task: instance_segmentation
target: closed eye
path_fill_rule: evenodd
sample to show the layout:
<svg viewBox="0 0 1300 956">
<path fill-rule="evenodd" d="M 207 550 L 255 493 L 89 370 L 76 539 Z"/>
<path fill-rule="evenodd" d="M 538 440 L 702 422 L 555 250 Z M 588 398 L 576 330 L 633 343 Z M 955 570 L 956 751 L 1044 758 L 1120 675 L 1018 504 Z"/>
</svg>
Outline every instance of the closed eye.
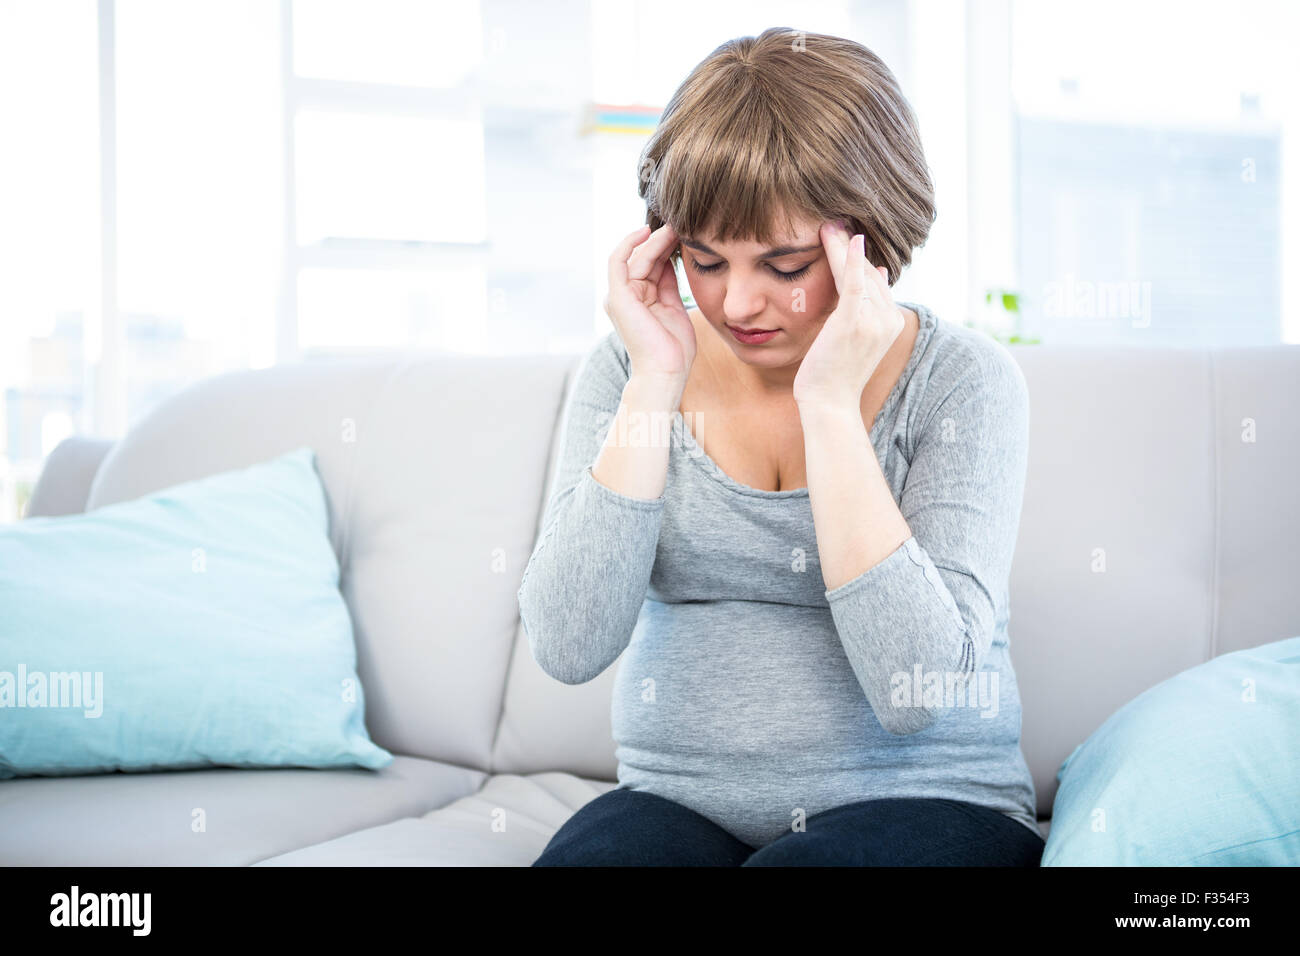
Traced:
<svg viewBox="0 0 1300 956">
<path fill-rule="evenodd" d="M 769 270 L 777 277 L 786 281 L 794 281 L 802 277 L 811 269 L 812 262 L 796 270 L 788 272 L 780 270 L 768 264 Z M 725 260 L 710 264 L 702 264 L 692 256 L 690 261 L 693 269 L 701 274 L 711 274 L 720 270 L 725 263 Z"/>
<path fill-rule="evenodd" d="M 793 281 L 805 275 L 811 267 L 812 263 L 810 263 L 792 272 L 785 272 L 773 268 L 772 271 L 781 278 L 787 281 Z"/>
</svg>

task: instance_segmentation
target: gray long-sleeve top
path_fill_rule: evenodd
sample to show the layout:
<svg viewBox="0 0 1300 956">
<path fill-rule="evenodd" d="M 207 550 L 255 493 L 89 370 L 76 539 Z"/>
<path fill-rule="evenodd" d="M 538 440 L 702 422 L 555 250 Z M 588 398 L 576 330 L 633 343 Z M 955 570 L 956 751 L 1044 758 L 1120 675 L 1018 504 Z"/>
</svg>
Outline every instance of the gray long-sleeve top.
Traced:
<svg viewBox="0 0 1300 956">
<path fill-rule="evenodd" d="M 831 591 L 822 580 L 808 488 L 767 491 L 735 482 L 706 455 L 679 411 L 672 414 L 666 490 L 655 500 L 628 497 L 597 482 L 591 471 L 629 378 L 630 358 L 616 331 L 601 340 L 583 362 L 568 403 L 553 491 L 517 595 L 532 655 L 547 674 L 570 685 L 594 679 L 622 654 L 611 707 L 620 787 L 651 791 L 696 810 L 755 848 L 767 844 L 806 816 L 841 804 L 884 797 L 938 797 L 989 806 L 1037 831 L 1033 781 L 1020 749 L 1021 705 L 1008 645 L 1008 585 L 1026 475 L 1029 407 L 1024 375 L 1006 349 L 982 333 L 942 322 L 927 307 L 905 302 L 922 320 L 911 358 L 870 429 L 870 440 L 912 536 L 881 562 Z"/>
</svg>

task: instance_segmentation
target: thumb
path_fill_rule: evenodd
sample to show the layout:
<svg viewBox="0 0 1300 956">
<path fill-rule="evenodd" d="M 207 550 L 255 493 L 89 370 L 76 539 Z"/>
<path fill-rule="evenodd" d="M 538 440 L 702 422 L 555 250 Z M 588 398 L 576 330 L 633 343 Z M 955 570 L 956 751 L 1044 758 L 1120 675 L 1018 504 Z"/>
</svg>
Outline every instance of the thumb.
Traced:
<svg viewBox="0 0 1300 956">
<path fill-rule="evenodd" d="M 666 258 L 663 263 L 663 267 L 657 283 L 657 298 L 659 303 L 673 307 L 681 307 L 683 303 L 677 279 L 676 269 L 671 258 Z"/>
</svg>

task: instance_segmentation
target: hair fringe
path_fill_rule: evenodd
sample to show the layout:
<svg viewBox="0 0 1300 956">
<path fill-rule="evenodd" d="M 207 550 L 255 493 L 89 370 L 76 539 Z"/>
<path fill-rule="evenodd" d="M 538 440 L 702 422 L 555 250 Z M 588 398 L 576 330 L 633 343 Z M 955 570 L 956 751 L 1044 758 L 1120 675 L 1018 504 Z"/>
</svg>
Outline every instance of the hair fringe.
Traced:
<svg viewBox="0 0 1300 956">
<path fill-rule="evenodd" d="M 865 236 L 868 259 L 886 267 L 891 285 L 909 262 L 914 248 L 923 244 L 935 217 L 933 190 L 914 114 L 886 65 L 867 48 L 843 38 L 773 27 L 758 36 L 726 41 L 697 66 L 675 92 L 639 157 L 639 193 L 646 202 L 648 224 L 655 230 L 668 221 L 683 238 L 754 241 L 769 245 L 792 232 L 797 219 L 844 219 Z"/>
</svg>

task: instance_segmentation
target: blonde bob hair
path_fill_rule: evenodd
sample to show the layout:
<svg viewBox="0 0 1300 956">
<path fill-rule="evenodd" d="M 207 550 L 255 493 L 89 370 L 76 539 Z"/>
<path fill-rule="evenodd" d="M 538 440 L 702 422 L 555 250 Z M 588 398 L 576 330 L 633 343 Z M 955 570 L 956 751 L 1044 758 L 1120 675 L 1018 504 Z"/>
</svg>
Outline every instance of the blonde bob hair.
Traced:
<svg viewBox="0 0 1300 956">
<path fill-rule="evenodd" d="M 923 154 L 916 118 L 890 70 L 880 58 L 859 43 L 833 36 L 772 27 L 756 37 L 741 37 L 724 43 L 694 68 L 672 97 L 639 159 L 639 192 L 647 207 L 647 223 L 655 230 L 667 221 L 682 238 L 742 239 L 770 245 L 780 231 L 790 232 L 793 217 L 847 221 L 852 232 L 864 234 L 867 259 L 874 265 L 887 267 L 889 285 L 894 284 L 916 248 L 924 243 L 935 217 L 933 186 Z"/>
</svg>

